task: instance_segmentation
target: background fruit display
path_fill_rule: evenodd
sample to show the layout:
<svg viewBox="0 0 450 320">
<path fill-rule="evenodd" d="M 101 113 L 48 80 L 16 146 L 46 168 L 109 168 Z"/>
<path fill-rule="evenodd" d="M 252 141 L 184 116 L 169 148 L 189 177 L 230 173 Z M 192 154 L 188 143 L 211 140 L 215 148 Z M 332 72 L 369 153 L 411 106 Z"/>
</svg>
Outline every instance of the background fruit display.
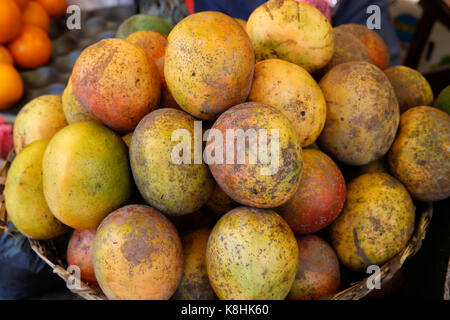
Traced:
<svg viewBox="0 0 450 320">
<path fill-rule="evenodd" d="M 1 81 L 0 90 L 0 109 L 7 109 L 13 106 L 22 98 L 23 92 L 23 82 L 19 74 L 2 65 L 5 63 L 13 65 L 20 69 L 34 69 L 44 65 L 49 61 L 52 51 L 52 45 L 48 33 L 51 19 L 58 19 L 65 13 L 66 7 L 66 0 L 35 0 L 31 1 L 13 0 L 0 0 L 0 77 Z"/>
<path fill-rule="evenodd" d="M 7 175 L 4 198 L 9 218 L 21 233 L 33 240 L 68 238 L 66 263 L 80 267 L 81 279 L 106 298 L 115 300 L 162 299 L 198 300 L 221 299 L 247 299 L 298 300 L 330 298 L 349 283 L 346 272 L 362 278 L 370 265 L 382 266 L 407 246 L 416 226 L 416 209 L 423 202 L 445 200 L 450 194 L 450 117 L 448 113 L 448 90 L 434 94 L 426 79 L 413 69 L 389 65 L 389 54 L 383 40 L 365 26 L 348 25 L 332 28 L 328 18 L 311 5 L 293 0 L 271 0 L 254 11 L 247 22 L 216 12 L 193 13 L 174 26 L 162 18 L 140 14 L 124 20 L 114 37 L 90 44 L 78 56 L 62 95 L 39 95 L 24 106 L 16 118 L 13 132 L 15 156 Z M 51 48 L 44 42 L 47 20 L 38 18 L 45 13 L 50 20 L 64 13 L 62 2 L 54 0 L 24 1 L 0 0 L 0 5 L 12 12 L 3 19 L 0 9 L 0 26 L 13 16 L 22 17 L 14 35 L 0 34 L 0 65 L 0 85 L 0 107 L 8 107 L 20 98 L 24 87 L 13 64 L 21 68 L 40 65 Z M 21 48 L 31 35 L 41 49 Z M 38 50 L 42 55 L 27 59 L 27 50 Z M 264 149 L 257 152 L 251 147 L 251 139 Z M 229 144 L 236 154 L 228 158 Z"/>
</svg>

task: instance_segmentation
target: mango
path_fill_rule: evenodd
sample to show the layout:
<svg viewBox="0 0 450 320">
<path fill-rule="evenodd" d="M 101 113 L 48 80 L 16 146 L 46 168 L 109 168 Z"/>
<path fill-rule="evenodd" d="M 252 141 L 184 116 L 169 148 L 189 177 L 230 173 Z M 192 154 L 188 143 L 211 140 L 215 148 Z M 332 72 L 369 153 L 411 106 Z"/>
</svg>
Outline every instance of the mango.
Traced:
<svg viewBox="0 0 450 320">
<path fill-rule="evenodd" d="M 235 201 L 244 205 L 261 208 L 273 208 L 281 205 L 290 199 L 295 193 L 299 185 L 302 172 L 302 154 L 301 141 L 292 124 L 281 112 L 273 107 L 258 102 L 248 102 L 233 107 L 221 115 L 214 124 L 212 128 L 211 138 L 208 136 L 205 152 L 211 159 L 209 167 L 214 178 L 222 190 Z M 221 137 L 223 139 L 215 141 Z"/>
<path fill-rule="evenodd" d="M 390 62 L 390 57 L 387 45 L 386 44 L 382 37 L 372 30 L 367 28 L 365 25 L 355 24 L 344 24 L 334 28 L 336 29 L 346 31 L 351 33 L 359 39 L 365 46 L 370 56 L 372 63 L 378 67 L 383 70 L 389 66 Z"/>
<path fill-rule="evenodd" d="M 233 18 L 218 12 L 206 11 L 190 15 L 178 23 L 168 36 L 164 67 L 164 75 L 169 90 L 179 106 L 184 110 L 197 118 L 204 120 L 215 120 L 219 114 L 231 107 L 245 101 L 249 93 L 253 75 L 255 58 L 251 42 L 247 34 L 243 29 Z"/>
<path fill-rule="evenodd" d="M 288 223 L 293 230 L 295 234 L 308 234 L 316 232 L 324 228 L 333 222 L 339 214 L 344 204 L 346 192 L 346 186 L 344 178 L 340 170 L 333 160 L 321 151 L 306 148 L 303 152 L 303 173 L 300 184 L 293 197 L 280 207 L 275 209 Z"/>
<path fill-rule="evenodd" d="M 161 87 L 158 70 L 154 62 L 148 59 L 144 50 L 133 44 L 121 39 L 104 39 L 88 47 L 81 53 L 74 66 L 72 74 L 72 86 L 74 96 L 87 111 L 111 129 L 121 132 L 131 132 L 143 117 L 156 108 L 160 98 Z"/>
<path fill-rule="evenodd" d="M 437 201 L 445 199 L 450 196 L 450 116 L 437 108 L 425 106 L 420 106 L 409 109 L 401 115 L 400 122 L 400 128 L 396 138 L 388 155 L 388 159 L 390 171 L 405 185 L 414 198 L 424 201 Z"/>
<path fill-rule="evenodd" d="M 433 106 L 440 109 L 444 111 L 448 114 L 450 114 L 450 85 L 447 86 L 447 87 L 442 90 L 436 99 Z"/>
<path fill-rule="evenodd" d="M 173 298 L 180 300 L 209 300 L 216 299 L 215 294 L 209 282 L 206 266 L 206 249 L 211 229 L 200 229 L 187 234 L 182 237 L 183 255 L 183 274 L 176 292 Z"/>
<path fill-rule="evenodd" d="M 77 266 L 80 270 L 81 280 L 90 284 L 98 285 L 95 275 L 94 267 L 93 262 L 93 246 L 96 234 L 96 229 L 91 229 L 89 230 L 75 230 L 70 238 L 67 250 L 67 264 L 70 266 Z"/>
<path fill-rule="evenodd" d="M 326 119 L 326 104 L 324 96 L 320 88 L 314 79 L 306 70 L 299 66 L 289 62 L 277 59 L 269 59 L 256 63 L 254 77 L 248 100 L 263 103 L 276 108 L 282 112 L 292 123 L 301 141 L 302 147 L 305 147 L 311 144 L 318 138 L 324 127 Z"/>
<path fill-rule="evenodd" d="M 45 152 L 42 165 L 44 194 L 51 211 L 59 220 L 75 229 L 95 229 L 107 214 L 126 203 L 130 196 L 131 188 L 131 179 L 126 146 L 119 136 L 104 126 L 92 121 L 87 122 L 77 122 L 66 127 L 55 135 L 50 142 Z"/>
<path fill-rule="evenodd" d="M 324 240 L 318 236 L 314 235 L 310 235 L 297 238 L 299 254 L 299 258 L 296 276 L 293 284 L 287 298 L 291 300 L 316 300 L 330 295 L 337 292 L 340 284 L 340 274 L 339 261 L 332 247 Z"/>
<path fill-rule="evenodd" d="M 135 182 L 143 198 L 153 207 L 166 214 L 173 215 L 182 215 L 194 212 L 201 208 L 208 200 L 214 187 L 214 182 L 206 164 L 202 162 L 198 164 L 194 164 L 194 118 L 183 111 L 171 108 L 162 108 L 154 111 L 143 118 L 135 130 L 131 140 L 130 149 L 130 162 Z M 186 139 L 190 146 L 189 150 L 175 149 Z M 190 134 L 187 138 L 173 136 L 177 129 L 180 134 L 185 133 Z M 172 153 L 176 156 L 181 153 L 180 163 L 173 159 Z M 183 163 L 183 157 L 189 159 L 188 163 Z"/>
<path fill-rule="evenodd" d="M 236 207 L 241 206 L 231 198 L 222 190 L 218 184 L 216 184 L 210 198 L 209 199 L 205 206 L 210 210 L 217 216 L 219 217 L 230 211 Z"/>
<path fill-rule="evenodd" d="M 165 55 L 165 50 L 167 43 L 167 38 L 159 32 L 151 31 L 146 31 L 142 30 L 133 33 L 126 38 L 126 42 L 127 41 L 136 45 L 143 49 L 146 53 L 148 58 L 156 63 L 157 60 Z"/>
<path fill-rule="evenodd" d="M 37 240 L 44 240 L 53 238 L 61 235 L 68 231 L 68 227 L 55 218 L 48 206 L 43 193 L 42 174 L 42 161 L 45 151 L 50 139 L 46 138 L 33 142 L 22 150 L 16 157 L 10 166 L 6 180 L 4 193 L 6 208 L 9 219 L 20 232 L 28 237 Z"/>
<path fill-rule="evenodd" d="M 372 61 L 368 52 L 366 48 L 362 42 L 354 35 L 352 33 L 342 29 L 334 28 L 333 33 L 335 48 L 334 53 L 332 58 L 329 62 L 324 68 L 320 69 L 318 73 L 322 76 L 325 74 L 335 66 L 344 63 L 354 61 L 363 61 L 371 63 Z"/>
<path fill-rule="evenodd" d="M 294 63 L 302 67 L 311 73 L 324 67 L 332 58 L 334 51 L 334 42 L 331 24 L 327 18 L 316 8 L 304 2 L 291 0 L 271 0 L 261 5 L 252 12 L 247 22 L 247 32 L 252 42 L 254 48 L 257 61 L 260 61 L 273 58 L 284 60 Z"/>
<path fill-rule="evenodd" d="M 398 180 L 386 173 L 367 173 L 356 178 L 348 184 L 346 201 L 342 212 L 330 227 L 329 232 L 331 242 L 341 263 L 352 271 L 364 272 L 368 266 L 373 265 L 380 266 L 400 252 L 407 244 L 414 230 L 415 209 L 411 197 L 406 189 Z"/>
<path fill-rule="evenodd" d="M 98 227 L 93 250 L 95 275 L 102 290 L 110 300 L 160 300 L 169 299 L 175 291 L 181 278 L 183 269 L 183 255 L 181 242 L 178 234 L 172 223 L 162 214 L 149 206 L 141 205 L 128 205 L 109 214 Z"/>
<path fill-rule="evenodd" d="M 17 154 L 25 147 L 34 141 L 47 138 L 51 138 L 54 134 L 67 125 L 66 119 L 64 114 L 60 95 L 43 95 L 32 100 L 23 107 L 18 114 L 14 123 L 13 131 L 14 147 Z"/>
<path fill-rule="evenodd" d="M 385 74 L 378 68 L 371 63 L 357 61 L 340 64 L 331 69 L 321 80 L 319 84 L 324 94 L 327 104 L 327 118 L 325 126 L 318 140 L 320 146 L 325 153 L 345 164 L 360 166 L 381 158 L 387 153 L 394 140 L 398 126 L 400 115 L 398 103 L 394 91 Z"/>
<path fill-rule="evenodd" d="M 398 101 L 401 113 L 413 107 L 420 106 L 430 106 L 433 104 L 434 98 L 431 87 L 427 80 L 417 71 L 405 66 L 395 66 L 384 70 L 385 73 L 393 87 Z"/>
<path fill-rule="evenodd" d="M 206 251 L 206 262 L 209 279 L 214 290 L 220 300 L 282 300 L 287 296 L 295 278 L 298 260 L 298 248 L 294 234 L 285 221 L 277 214 L 271 210 L 246 207 L 239 207 L 229 212 L 219 220 L 213 229 L 209 238 Z"/>
<path fill-rule="evenodd" d="M 131 34 L 141 30 L 149 30 L 158 32 L 166 36 L 169 34 L 173 27 L 172 23 L 163 18 L 147 14 L 137 14 L 130 17 L 123 21 L 117 30 L 116 35 L 117 38 L 125 39 Z"/>
<path fill-rule="evenodd" d="M 66 121 L 70 124 L 77 122 L 95 120 L 94 116 L 91 115 L 79 102 L 75 97 L 73 93 L 72 82 L 70 77 L 67 86 L 62 94 L 62 106 Z"/>
</svg>

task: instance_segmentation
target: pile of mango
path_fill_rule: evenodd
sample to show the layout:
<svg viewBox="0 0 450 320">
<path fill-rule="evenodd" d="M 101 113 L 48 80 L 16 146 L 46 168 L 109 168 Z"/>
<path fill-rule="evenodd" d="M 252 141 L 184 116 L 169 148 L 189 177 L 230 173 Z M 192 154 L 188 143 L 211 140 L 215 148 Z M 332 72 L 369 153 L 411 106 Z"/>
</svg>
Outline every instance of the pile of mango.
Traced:
<svg viewBox="0 0 450 320">
<path fill-rule="evenodd" d="M 73 230 L 67 252 L 67 263 L 80 267 L 82 280 L 99 287 L 109 299 L 315 299 L 327 297 L 341 289 L 342 268 L 365 274 L 367 267 L 385 263 L 405 247 L 415 228 L 415 201 L 435 202 L 450 196 L 450 115 L 433 106 L 434 95 L 426 79 L 416 71 L 403 66 L 389 67 L 389 54 L 383 40 L 373 31 L 359 25 L 346 25 L 333 28 L 327 18 L 313 6 L 294 0 L 271 0 L 255 10 L 246 23 L 215 11 L 191 14 L 164 34 L 149 29 L 154 23 L 144 24 L 142 15 L 121 28 L 117 38 L 103 40 L 86 48 L 77 60 L 64 94 L 37 97 L 21 110 L 14 125 L 15 158 L 8 172 L 4 196 L 9 218 L 21 233 L 36 240 L 56 238 Z M 240 147 L 231 162 L 217 146 L 223 143 L 224 149 L 237 138 L 230 131 L 278 133 L 258 137 L 267 152 L 254 155 L 249 142 Z M 179 148 L 182 137 L 175 132 L 186 134 L 189 149 Z M 201 156 L 209 155 L 217 161 L 206 163 Z M 239 150 L 244 161 L 238 163 Z"/>
</svg>

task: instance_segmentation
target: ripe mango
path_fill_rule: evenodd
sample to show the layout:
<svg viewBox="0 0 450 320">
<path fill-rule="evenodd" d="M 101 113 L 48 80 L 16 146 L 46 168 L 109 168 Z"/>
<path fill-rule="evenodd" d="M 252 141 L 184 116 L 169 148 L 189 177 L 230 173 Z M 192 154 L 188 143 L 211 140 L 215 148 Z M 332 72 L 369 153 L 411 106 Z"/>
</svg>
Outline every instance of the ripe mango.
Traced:
<svg viewBox="0 0 450 320">
<path fill-rule="evenodd" d="M 327 118 L 324 130 L 319 138 L 319 145 L 326 153 L 339 161 L 349 165 L 363 165 L 383 157 L 388 151 L 395 137 L 399 122 L 400 115 L 398 103 L 393 89 L 386 75 L 374 65 L 366 62 L 355 61 L 337 65 L 328 72 L 321 80 L 319 84 L 324 94 L 327 104 Z"/>
<path fill-rule="evenodd" d="M 252 42 L 255 52 L 257 61 L 260 61 L 273 58 L 284 60 L 294 63 L 302 67 L 311 73 L 324 67 L 332 58 L 334 51 L 334 42 L 331 24 L 327 18 L 316 8 L 304 2 L 291 0 L 274 0 L 266 2 L 254 10 L 247 21 L 247 32 Z"/>
<path fill-rule="evenodd" d="M 63 111 L 61 97 L 60 95 L 43 95 L 32 100 L 23 107 L 18 114 L 15 121 L 13 131 L 14 147 L 17 154 L 25 147 L 34 141 L 47 138 L 51 138 L 54 134 L 67 125 L 66 119 Z"/>
<path fill-rule="evenodd" d="M 420 106 L 409 109 L 401 115 L 400 122 L 400 128 L 395 141 L 388 155 L 389 167 L 391 171 L 407 188 L 414 198 L 424 201 L 437 201 L 442 200 L 450 196 L 450 116 L 446 113 L 437 108 L 425 106 Z"/>
<path fill-rule="evenodd" d="M 182 215 L 194 212 L 201 208 L 208 200 L 214 187 L 214 182 L 206 163 L 194 164 L 194 118 L 190 115 L 183 111 L 171 108 L 162 108 L 154 111 L 143 118 L 133 133 L 130 146 L 130 162 L 135 182 L 143 198 L 153 207 L 168 215 Z M 190 164 L 174 162 L 172 155 L 176 146 L 180 144 L 180 140 L 172 139 L 172 135 L 177 129 L 190 135 L 189 140 L 191 148 L 188 152 Z"/>
<path fill-rule="evenodd" d="M 356 178 L 349 183 L 347 190 L 347 198 L 342 212 L 329 228 L 331 242 L 342 264 L 352 270 L 362 272 L 370 265 L 381 265 L 390 259 L 406 246 L 414 230 L 414 215 L 415 209 L 411 197 L 406 189 L 398 180 L 386 173 L 367 173 Z"/>
<path fill-rule="evenodd" d="M 172 223 L 162 214 L 149 206 L 141 205 L 127 205 L 109 214 L 98 227 L 93 250 L 95 275 L 102 290 L 110 300 L 158 300 L 169 299 L 176 290 L 182 275 L 183 255 L 181 242 L 178 234 Z"/>
<path fill-rule="evenodd" d="M 312 76 L 303 68 L 295 64 L 285 61 L 277 59 L 269 59 L 256 63 L 254 77 L 248 101 L 260 102 L 276 108 L 282 112 L 291 122 L 301 140 L 302 147 L 309 146 L 318 138 L 324 127 L 326 119 L 326 104 L 324 96 L 320 88 Z"/>
<path fill-rule="evenodd" d="M 215 294 L 209 282 L 206 266 L 206 249 L 211 229 L 200 229 L 187 234 L 182 237 L 183 255 L 183 274 L 176 292 L 173 298 L 180 300 L 209 300 L 216 299 Z"/>
<path fill-rule="evenodd" d="M 5 185 L 5 189 L 4 193 L 7 213 L 10 220 L 20 232 L 29 237 L 38 240 L 44 240 L 53 238 L 63 234 L 70 229 L 58 220 L 57 220 L 50 210 L 44 197 L 42 179 L 42 161 L 45 151 L 50 139 L 41 139 L 32 143 L 26 147 L 16 156 L 9 169 Z"/>
<path fill-rule="evenodd" d="M 212 120 L 217 118 L 219 114 L 231 107 L 245 101 L 249 93 L 253 75 L 255 56 L 249 37 L 243 28 L 232 18 L 222 13 L 209 11 L 205 11 L 190 15 L 177 24 L 168 37 L 164 67 L 164 74 L 167 85 L 173 97 L 181 108 L 195 117 L 204 120 Z"/>
<path fill-rule="evenodd" d="M 239 207 L 229 212 L 219 220 L 212 230 L 206 249 L 206 263 L 210 282 L 219 299 L 226 300 L 282 300 L 288 295 L 296 274 L 298 259 L 298 248 L 294 234 L 285 221 L 277 214 L 271 210 L 246 207 Z"/>
<path fill-rule="evenodd" d="M 88 122 L 77 122 L 66 127 L 55 135 L 50 142 L 45 152 L 42 165 L 44 194 L 50 209 L 57 218 L 66 224 L 76 229 L 95 229 L 107 214 L 124 204 L 129 199 L 131 190 L 131 179 L 126 145 L 117 134 L 99 123 L 90 121 Z"/>
</svg>

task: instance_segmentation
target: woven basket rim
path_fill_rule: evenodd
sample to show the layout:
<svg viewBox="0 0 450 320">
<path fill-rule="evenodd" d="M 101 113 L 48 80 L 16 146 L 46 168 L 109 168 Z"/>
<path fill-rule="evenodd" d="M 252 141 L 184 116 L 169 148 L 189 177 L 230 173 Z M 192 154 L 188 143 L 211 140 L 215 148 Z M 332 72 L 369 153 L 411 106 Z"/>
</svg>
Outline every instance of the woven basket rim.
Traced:
<svg viewBox="0 0 450 320">
<path fill-rule="evenodd" d="M 320 298 L 323 300 L 358 300 L 363 298 L 369 294 L 375 288 L 367 286 L 368 281 L 378 281 L 382 284 L 392 278 L 402 267 L 405 261 L 415 255 L 420 249 L 433 216 L 433 204 L 429 202 L 426 209 L 421 214 L 421 216 L 412 236 L 405 247 L 397 254 L 387 262 L 380 267 L 380 272 L 374 277 L 371 275 L 366 277 L 362 280 L 354 283 L 347 288 L 335 294 Z M 68 285 L 73 279 L 73 275 L 68 272 L 64 267 L 65 263 L 61 259 L 57 258 L 53 261 L 48 256 L 48 252 L 55 249 L 52 240 L 39 240 L 29 239 L 31 247 L 42 260 L 51 267 L 54 272 L 65 281 L 69 290 L 74 293 L 87 300 L 107 300 L 106 296 L 102 293 L 100 289 L 78 280 L 79 284 L 77 290 Z M 11 150 L 0 172 L 0 235 L 4 232 L 18 231 L 7 227 L 7 213 L 3 194 L 7 173 L 16 153 Z"/>
</svg>

